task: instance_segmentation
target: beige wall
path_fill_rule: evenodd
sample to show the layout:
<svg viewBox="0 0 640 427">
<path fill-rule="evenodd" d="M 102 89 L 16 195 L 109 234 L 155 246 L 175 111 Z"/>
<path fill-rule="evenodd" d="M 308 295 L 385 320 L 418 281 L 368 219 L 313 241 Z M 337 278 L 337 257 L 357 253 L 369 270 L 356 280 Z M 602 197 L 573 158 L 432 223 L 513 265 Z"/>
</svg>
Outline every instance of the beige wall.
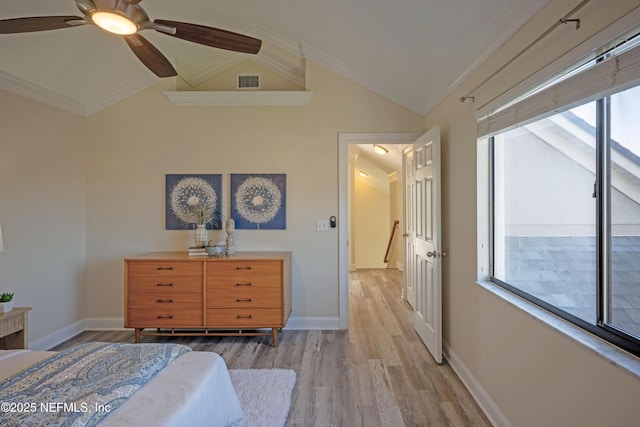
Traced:
<svg viewBox="0 0 640 427">
<path fill-rule="evenodd" d="M 2 224 L 5 250 L 0 256 L 0 292 L 15 292 L 15 306 L 29 306 L 33 308 L 29 315 L 29 337 L 32 342 L 59 331 L 81 320 L 85 316 L 86 226 L 86 159 L 84 119 L 0 90 L 0 224 Z"/>
<path fill-rule="evenodd" d="M 358 157 L 355 164 L 354 177 L 354 208 L 352 212 L 352 220 L 355 224 L 355 258 L 351 261 L 357 269 L 376 268 L 386 268 L 387 264 L 383 262 L 388 241 L 390 217 L 390 191 L 387 173 L 366 158 Z M 369 174 L 366 178 L 359 175 L 361 169 Z"/>
<path fill-rule="evenodd" d="M 143 252 L 159 250 L 184 250 L 190 243 L 190 232 L 164 230 L 165 173 L 223 173 L 223 209 L 228 212 L 229 173 L 287 173 L 287 230 L 236 231 L 237 250 L 292 250 L 293 315 L 299 325 L 338 324 L 338 231 L 315 232 L 315 221 L 337 215 L 337 157 L 338 133 L 365 130 L 375 132 L 413 132 L 421 130 L 424 120 L 416 114 L 311 62 L 307 67 L 307 90 L 315 92 L 309 105 L 300 107 L 182 107 L 173 105 L 161 92 L 175 87 L 173 80 L 165 80 L 89 118 L 75 116 L 12 94 L 0 92 L 0 222 L 3 226 L 5 252 L 0 254 L 0 291 L 16 291 L 16 304 L 33 306 L 29 327 L 31 344 L 46 349 L 86 326 L 121 327 L 123 312 L 123 258 Z M 269 71 L 243 63 L 223 75 L 235 80 L 235 72 L 260 71 L 266 87 L 282 86 L 282 82 L 269 82 Z M 210 86 L 221 87 L 220 83 L 210 82 Z"/>
<path fill-rule="evenodd" d="M 160 91 L 169 82 L 161 83 L 91 117 L 88 121 L 88 212 L 87 235 L 88 243 L 87 312 L 90 317 L 110 318 L 123 316 L 123 258 L 147 251 L 186 249 L 188 232 L 164 230 L 164 180 L 167 173 L 223 173 L 223 211 L 228 212 L 228 173 L 287 173 L 287 230 L 236 231 L 237 250 L 292 250 L 293 317 L 305 319 L 333 319 L 337 326 L 338 306 L 338 229 L 315 232 L 315 220 L 338 216 L 337 133 L 365 130 L 373 132 L 413 132 L 421 130 L 423 118 L 311 62 L 307 70 L 307 90 L 315 92 L 308 106 L 300 107 L 181 107 L 172 105 Z"/>
<path fill-rule="evenodd" d="M 506 422 L 518 427 L 536 426 L 633 426 L 640 420 L 640 407 L 637 403 L 640 392 L 640 381 L 509 304 L 475 283 L 478 277 L 478 253 L 483 254 L 484 230 L 478 240 L 477 195 L 477 148 L 474 113 L 476 109 L 570 50 L 637 5 L 638 1 L 592 2 L 579 14 L 583 24 L 578 32 L 574 26 L 563 26 L 498 76 L 490 80 L 474 93 L 475 101 L 458 102 L 460 97 L 466 95 L 502 64 L 520 51 L 572 8 L 577 2 L 553 1 L 516 36 L 466 80 L 426 118 L 425 129 L 440 124 L 442 133 L 442 200 L 444 249 L 449 253 L 443 261 L 444 338 L 450 353 L 464 367 Z"/>
</svg>

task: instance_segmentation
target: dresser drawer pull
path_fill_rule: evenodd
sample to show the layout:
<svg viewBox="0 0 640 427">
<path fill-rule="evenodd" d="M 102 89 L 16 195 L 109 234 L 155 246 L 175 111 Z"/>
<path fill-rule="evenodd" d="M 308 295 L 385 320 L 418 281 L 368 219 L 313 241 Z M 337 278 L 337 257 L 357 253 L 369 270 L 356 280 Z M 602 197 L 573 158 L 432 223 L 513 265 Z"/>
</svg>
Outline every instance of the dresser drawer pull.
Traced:
<svg viewBox="0 0 640 427">
<path fill-rule="evenodd" d="M 157 319 L 173 319 L 173 316 L 171 315 L 169 316 L 157 316 Z"/>
<path fill-rule="evenodd" d="M 251 319 L 252 317 L 251 315 L 245 316 L 238 315 L 237 314 L 236 319 Z"/>
<path fill-rule="evenodd" d="M 236 270 L 250 270 L 253 268 L 249 266 L 247 267 L 236 267 Z"/>
<path fill-rule="evenodd" d="M 252 286 L 252 283 L 236 283 L 237 288 L 238 287 L 243 286 Z"/>
<path fill-rule="evenodd" d="M 174 301 L 171 299 L 165 300 L 159 299 L 158 298 L 157 303 L 171 303 Z"/>
<path fill-rule="evenodd" d="M 169 270 L 169 271 L 173 270 L 173 267 L 157 267 L 157 270 L 160 271 L 165 270 Z"/>
<path fill-rule="evenodd" d="M 172 283 L 165 283 L 167 284 L 161 283 L 157 283 L 156 287 L 172 287 L 175 285 Z"/>
<path fill-rule="evenodd" d="M 239 303 L 242 302 L 252 302 L 252 299 L 238 299 L 235 301 Z"/>
</svg>

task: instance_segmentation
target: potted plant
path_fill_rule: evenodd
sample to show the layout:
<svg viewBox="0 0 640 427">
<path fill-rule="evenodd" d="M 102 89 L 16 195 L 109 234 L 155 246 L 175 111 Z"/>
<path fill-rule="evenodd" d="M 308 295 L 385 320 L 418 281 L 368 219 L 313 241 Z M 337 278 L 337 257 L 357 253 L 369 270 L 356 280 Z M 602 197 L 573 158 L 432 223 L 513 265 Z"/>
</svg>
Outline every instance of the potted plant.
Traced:
<svg viewBox="0 0 640 427">
<path fill-rule="evenodd" d="M 218 227 L 221 216 L 212 203 L 202 201 L 198 196 L 191 196 L 187 201 L 189 208 L 187 212 L 187 217 L 185 221 L 185 225 L 193 224 L 195 228 L 194 238 L 196 247 L 205 247 L 208 242 L 208 232 L 206 228 L 209 223 L 214 227 Z"/>
<path fill-rule="evenodd" d="M 13 299 L 14 293 L 3 293 L 1 294 L 0 295 L 0 313 L 5 313 L 10 312 L 13 308 L 14 303 Z"/>
</svg>

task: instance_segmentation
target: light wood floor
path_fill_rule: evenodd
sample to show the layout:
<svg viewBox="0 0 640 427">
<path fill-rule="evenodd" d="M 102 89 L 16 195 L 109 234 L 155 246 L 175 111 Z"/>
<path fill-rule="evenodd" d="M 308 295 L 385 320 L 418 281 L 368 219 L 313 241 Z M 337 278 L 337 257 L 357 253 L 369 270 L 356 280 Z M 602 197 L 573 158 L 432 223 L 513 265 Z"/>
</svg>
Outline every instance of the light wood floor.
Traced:
<svg viewBox="0 0 640 427">
<path fill-rule="evenodd" d="M 447 363 L 437 366 L 411 326 L 412 310 L 401 300 L 402 274 L 396 270 L 360 270 L 351 274 L 350 295 L 350 326 L 348 331 L 282 331 L 276 348 L 271 347 L 268 337 L 145 337 L 142 341 L 177 342 L 191 346 L 195 350 L 216 352 L 224 358 L 229 368 L 286 368 L 295 370 L 298 376 L 287 426 L 364 426 L 368 427 L 383 426 L 487 426 L 491 425 Z M 53 349 L 59 350 L 77 343 L 90 341 L 133 342 L 133 331 L 86 331 Z"/>
</svg>

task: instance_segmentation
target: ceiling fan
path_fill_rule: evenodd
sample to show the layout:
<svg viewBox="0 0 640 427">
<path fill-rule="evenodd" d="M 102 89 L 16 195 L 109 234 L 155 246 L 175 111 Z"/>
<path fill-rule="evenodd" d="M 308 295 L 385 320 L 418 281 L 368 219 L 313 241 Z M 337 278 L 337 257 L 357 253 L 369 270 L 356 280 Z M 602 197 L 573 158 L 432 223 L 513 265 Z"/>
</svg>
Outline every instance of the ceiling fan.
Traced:
<svg viewBox="0 0 640 427">
<path fill-rule="evenodd" d="M 51 16 L 19 18 L 0 20 L 0 34 L 9 34 L 69 28 L 81 25 L 95 25 L 111 33 L 123 35 L 128 45 L 141 62 L 159 77 L 169 77 L 177 75 L 176 70 L 164 55 L 138 32 L 142 30 L 151 29 L 167 35 L 208 46 L 239 52 L 254 54 L 258 53 L 261 47 L 262 40 L 225 30 L 195 24 L 159 19 L 152 21 L 139 4 L 141 0 L 74 0 L 77 7 L 84 16 Z"/>
</svg>

